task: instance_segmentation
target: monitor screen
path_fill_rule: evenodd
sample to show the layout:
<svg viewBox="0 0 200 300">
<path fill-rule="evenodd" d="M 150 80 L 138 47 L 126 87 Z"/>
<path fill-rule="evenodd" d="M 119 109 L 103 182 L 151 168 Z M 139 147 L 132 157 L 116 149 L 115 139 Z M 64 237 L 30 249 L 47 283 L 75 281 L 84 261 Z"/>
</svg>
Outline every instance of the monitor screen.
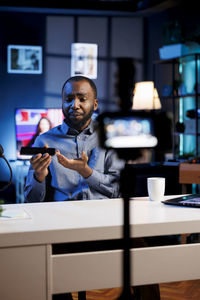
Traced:
<svg viewBox="0 0 200 300">
<path fill-rule="evenodd" d="M 32 146 L 36 137 L 40 134 L 62 123 L 64 117 L 61 108 L 43 108 L 39 109 L 39 108 L 35 109 L 25 108 L 17 108 L 15 111 L 15 117 L 16 137 L 17 155 L 17 159 L 25 159 L 30 158 L 26 156 L 20 155 L 20 150 L 22 146 Z"/>
</svg>

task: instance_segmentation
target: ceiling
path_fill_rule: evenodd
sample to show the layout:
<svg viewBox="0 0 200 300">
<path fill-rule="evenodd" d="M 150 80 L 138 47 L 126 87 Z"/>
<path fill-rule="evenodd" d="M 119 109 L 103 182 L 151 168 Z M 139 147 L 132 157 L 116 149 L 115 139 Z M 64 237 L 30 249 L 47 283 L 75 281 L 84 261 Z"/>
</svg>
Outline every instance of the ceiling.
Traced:
<svg viewBox="0 0 200 300">
<path fill-rule="evenodd" d="M 42 8 L 65 9 L 74 9 L 93 10 L 116 11 L 127 12 L 137 14 L 144 15 L 149 13 L 162 11 L 172 7 L 177 6 L 184 2 L 184 0 L 64 0 L 66 1 L 60 0 L 16 0 L 1 0 L 0 5 L 1 10 L 8 10 L 14 7 L 19 9 L 22 8 Z"/>
</svg>

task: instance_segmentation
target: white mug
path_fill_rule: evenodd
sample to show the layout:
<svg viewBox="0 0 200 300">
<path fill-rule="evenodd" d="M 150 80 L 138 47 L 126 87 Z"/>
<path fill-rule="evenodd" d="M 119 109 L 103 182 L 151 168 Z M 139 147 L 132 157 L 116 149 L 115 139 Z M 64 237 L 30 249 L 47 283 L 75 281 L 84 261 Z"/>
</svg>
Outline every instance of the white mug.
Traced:
<svg viewBox="0 0 200 300">
<path fill-rule="evenodd" d="M 162 201 L 164 197 L 165 189 L 165 178 L 161 177 L 149 177 L 151 178 L 147 178 L 147 185 L 148 193 L 150 200 L 155 201 Z"/>
</svg>

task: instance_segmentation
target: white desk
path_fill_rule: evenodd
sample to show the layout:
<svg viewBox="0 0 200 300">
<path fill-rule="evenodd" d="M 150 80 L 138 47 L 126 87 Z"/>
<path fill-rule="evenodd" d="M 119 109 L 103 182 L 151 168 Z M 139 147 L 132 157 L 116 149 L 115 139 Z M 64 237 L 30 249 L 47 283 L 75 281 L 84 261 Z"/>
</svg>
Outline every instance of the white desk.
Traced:
<svg viewBox="0 0 200 300">
<path fill-rule="evenodd" d="M 111 200 L 102 200 L 44 203 L 5 205 L 5 209 L 25 209 L 30 218 L 24 219 L 0 219 L 0 291 L 2 300 L 36 300 L 51 299 L 51 294 L 57 293 L 106 288 L 122 286 L 122 249 L 112 250 L 56 254 L 52 254 L 53 244 L 119 239 L 122 235 L 123 215 L 123 199 L 113 199 Z M 131 250 L 132 285 L 148 284 L 158 282 L 167 282 L 200 278 L 200 244 L 185 244 L 172 246 L 140 248 Z M 131 219 L 131 237 L 137 237 L 194 233 L 200 231 L 200 209 L 168 206 L 161 203 L 146 201 L 146 198 L 139 198 L 138 201 L 131 201 L 130 209 Z"/>
</svg>

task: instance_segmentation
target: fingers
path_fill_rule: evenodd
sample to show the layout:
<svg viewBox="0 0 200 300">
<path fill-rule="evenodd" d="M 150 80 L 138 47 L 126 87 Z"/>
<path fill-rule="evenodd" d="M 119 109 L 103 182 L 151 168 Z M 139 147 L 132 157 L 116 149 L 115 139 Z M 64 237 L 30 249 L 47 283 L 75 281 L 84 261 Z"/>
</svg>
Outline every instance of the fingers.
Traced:
<svg viewBox="0 0 200 300">
<path fill-rule="evenodd" d="M 59 163 L 65 167 L 70 169 L 75 170 L 79 172 L 82 169 L 87 165 L 88 157 L 85 152 L 82 152 L 81 157 L 81 158 L 68 159 L 68 158 L 58 152 L 56 152 L 57 158 Z"/>
<path fill-rule="evenodd" d="M 49 166 L 51 162 L 51 156 L 47 153 L 43 154 L 45 155 L 40 154 L 36 154 L 38 155 L 32 157 L 30 161 L 31 164 L 33 169 L 37 172 L 41 172 Z"/>
<path fill-rule="evenodd" d="M 40 152 L 39 154 L 32 156 L 31 160 L 30 158 L 30 163 L 32 164 L 38 161 L 42 156 L 42 155 Z"/>
<path fill-rule="evenodd" d="M 81 157 L 86 164 L 88 161 L 88 157 L 84 151 L 83 151 L 81 155 Z"/>
<path fill-rule="evenodd" d="M 69 159 L 66 158 L 66 157 L 59 153 L 56 153 L 57 157 L 59 163 L 61 164 L 65 167 L 69 167 Z"/>
</svg>

